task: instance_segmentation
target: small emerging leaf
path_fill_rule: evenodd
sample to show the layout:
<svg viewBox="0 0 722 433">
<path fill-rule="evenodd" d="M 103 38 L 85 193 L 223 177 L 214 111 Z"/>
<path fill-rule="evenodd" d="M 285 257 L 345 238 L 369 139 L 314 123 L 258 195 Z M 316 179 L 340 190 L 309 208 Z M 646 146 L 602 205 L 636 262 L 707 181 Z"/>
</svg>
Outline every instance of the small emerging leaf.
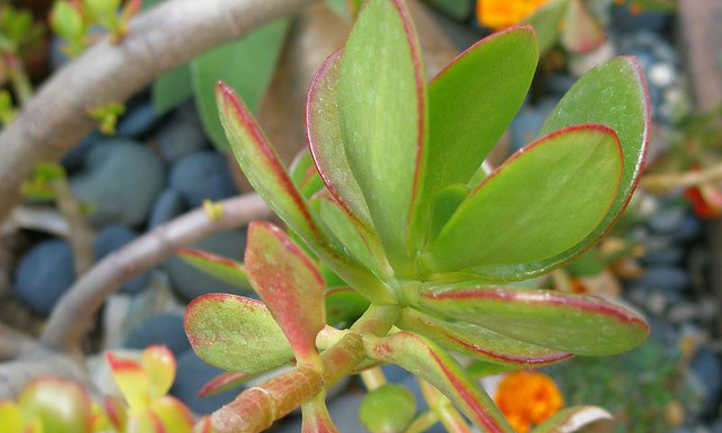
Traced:
<svg viewBox="0 0 722 433">
<path fill-rule="evenodd" d="M 177 255 L 187 263 L 203 272 L 216 278 L 232 286 L 250 290 L 250 285 L 243 264 L 222 256 L 199 250 L 186 248 L 182 248 L 177 251 Z"/>
<path fill-rule="evenodd" d="M 243 371 L 249 374 L 265 371 L 284 364 L 293 359 L 292 351 L 282 331 L 276 323 L 265 305 L 259 301 L 229 294 L 207 294 L 194 299 L 187 307 L 184 320 L 184 327 L 192 347 L 196 354 L 207 363 L 229 371 Z"/>
<path fill-rule="evenodd" d="M 304 362 L 318 355 L 315 346 L 315 336 L 325 325 L 324 281 L 316 267 L 307 255 L 302 252 L 283 231 L 268 222 L 252 222 L 248 228 L 248 238 L 245 256 L 245 262 L 251 284 L 267 306 L 289 341 L 298 360 Z"/>
<path fill-rule="evenodd" d="M 133 410 L 139 410 L 147 408 L 150 401 L 150 394 L 151 384 L 149 378 L 141 364 L 133 360 L 120 358 L 116 356 L 111 352 L 107 352 L 106 357 L 112 375 L 115 382 L 129 406 Z"/>
<path fill-rule="evenodd" d="M 128 419 L 125 433 L 166 433 L 162 422 L 158 416 L 151 411 L 139 411 L 132 414 Z"/>
<path fill-rule="evenodd" d="M 175 378 L 176 370 L 176 361 L 171 351 L 165 346 L 150 346 L 144 350 L 142 358 L 142 367 L 148 377 L 150 388 L 150 395 L 152 399 L 158 399 L 165 395 L 172 385 Z"/>
<path fill-rule="evenodd" d="M 164 433 L 191 433 L 194 424 L 194 420 L 192 415 L 188 408 L 179 400 L 170 396 L 165 396 L 153 402 L 150 409 L 158 418 L 163 426 Z"/>
<path fill-rule="evenodd" d="M 630 350 L 644 341 L 650 329 L 641 315 L 621 305 L 593 296 L 569 294 L 550 290 L 529 290 L 517 288 L 492 286 L 473 286 L 469 287 L 439 289 L 422 291 L 418 300 L 419 307 L 443 315 L 452 319 L 476 324 L 512 338 L 541 346 L 582 355 L 610 355 Z"/>
<path fill-rule="evenodd" d="M 39 378 L 32 381 L 23 388 L 18 397 L 18 405 L 26 419 L 31 420 L 29 425 L 35 433 L 89 433 L 91 426 L 92 406 L 90 398 L 84 389 L 76 383 L 64 379 L 54 378 Z M 37 419 L 37 424 L 32 420 Z M 37 427 L 42 427 L 39 431 Z"/>
</svg>

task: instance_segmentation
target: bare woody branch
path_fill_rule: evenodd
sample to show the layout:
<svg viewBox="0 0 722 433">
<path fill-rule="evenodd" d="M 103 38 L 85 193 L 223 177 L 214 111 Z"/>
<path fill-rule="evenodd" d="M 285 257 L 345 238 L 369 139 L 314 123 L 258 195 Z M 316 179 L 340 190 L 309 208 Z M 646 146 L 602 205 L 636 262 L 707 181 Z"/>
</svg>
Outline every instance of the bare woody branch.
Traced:
<svg viewBox="0 0 722 433">
<path fill-rule="evenodd" d="M 77 348 L 86 331 L 92 327 L 95 314 L 108 296 L 126 280 L 150 269 L 175 252 L 178 247 L 196 242 L 218 232 L 242 226 L 250 221 L 269 217 L 272 213 L 257 194 L 248 194 L 219 202 L 223 210 L 219 218 L 213 219 L 202 209 L 197 209 L 156 228 L 120 249 L 107 256 L 77 280 L 54 308 L 40 341 L 48 348 L 71 352 Z"/>
<path fill-rule="evenodd" d="M 685 188 L 700 185 L 709 182 L 713 182 L 722 180 L 722 163 L 699 171 L 690 171 L 679 173 L 668 173 L 656 175 L 647 175 L 643 177 L 641 183 L 643 187 L 654 192 L 666 192 L 672 189 L 679 188 Z"/>
<path fill-rule="evenodd" d="M 163 73 L 224 42 L 236 38 L 273 19 L 293 12 L 315 0 L 169 0 L 130 21 L 130 34 L 120 44 L 114 45 L 107 40 L 100 41 L 79 58 L 65 66 L 42 86 L 17 117 L 0 135 L 0 147 L 3 155 L 0 162 L 0 222 L 19 201 L 19 187 L 35 163 L 42 160 L 55 161 L 93 128 L 93 122 L 85 114 L 91 109 L 110 102 L 123 101 Z"/>
</svg>

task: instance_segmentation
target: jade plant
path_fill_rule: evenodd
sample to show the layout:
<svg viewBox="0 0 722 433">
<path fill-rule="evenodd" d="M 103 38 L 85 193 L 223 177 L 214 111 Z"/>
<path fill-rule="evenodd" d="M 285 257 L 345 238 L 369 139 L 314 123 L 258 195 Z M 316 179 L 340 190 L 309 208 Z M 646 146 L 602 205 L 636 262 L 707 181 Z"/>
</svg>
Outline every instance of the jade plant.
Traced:
<svg viewBox="0 0 722 433">
<path fill-rule="evenodd" d="M 635 59 L 620 56 L 590 71 L 574 85 L 545 122 L 540 136 L 493 171 L 483 162 L 525 100 L 539 57 L 535 31 L 525 24 L 491 35 L 469 48 L 428 82 L 414 25 L 402 0 L 367 0 L 360 11 L 345 46 L 323 62 L 308 91 L 306 114 L 308 148 L 287 171 L 244 103 L 222 82 L 216 87 L 220 118 L 237 161 L 252 185 L 286 225 L 286 231 L 264 221 L 249 225 L 244 264 L 187 249 L 181 253 L 189 262 L 241 287 L 248 283 L 261 300 L 229 294 L 208 294 L 195 299 L 187 308 L 184 325 L 192 347 L 202 359 L 227 371 L 204 389 L 207 393 L 229 388 L 277 367 L 293 363 L 297 368 L 247 390 L 201 423 L 201 431 L 258 432 L 300 404 L 305 432 L 336 432 L 324 403 L 325 390 L 341 377 L 384 363 L 398 364 L 441 392 L 482 432 L 512 432 L 513 428 L 459 360 L 459 354 L 499 370 L 536 368 L 580 356 L 603 356 L 627 351 L 642 343 L 650 331 L 643 317 L 618 301 L 592 296 L 529 288 L 522 283 L 572 261 L 602 237 L 622 213 L 638 181 L 649 136 L 649 110 L 645 82 Z M 342 328 L 329 326 L 326 297 L 338 292 L 369 307 L 352 325 Z M 602 410 L 573 406 L 535 428 L 536 432 L 569 431 Z"/>
</svg>

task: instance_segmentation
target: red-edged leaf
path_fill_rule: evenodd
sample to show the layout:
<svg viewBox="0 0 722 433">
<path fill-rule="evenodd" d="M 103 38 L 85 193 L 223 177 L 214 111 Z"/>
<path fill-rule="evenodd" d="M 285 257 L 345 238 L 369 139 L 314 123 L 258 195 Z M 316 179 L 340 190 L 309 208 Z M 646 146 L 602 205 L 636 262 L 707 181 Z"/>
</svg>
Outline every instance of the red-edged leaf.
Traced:
<svg viewBox="0 0 722 433">
<path fill-rule="evenodd" d="M 269 370 L 284 364 L 293 359 L 292 351 L 283 333 L 267 308 L 262 302 L 248 298 L 227 294 L 208 294 L 196 298 L 187 306 L 184 321 L 184 327 L 190 343 L 196 354 L 206 362 L 228 371 L 242 371 L 252 374 Z"/>
<path fill-rule="evenodd" d="M 308 200 L 314 194 L 324 188 L 324 184 L 315 166 L 309 150 L 304 149 L 296 155 L 289 168 L 289 174 L 295 186 L 301 193 L 304 198 Z"/>
<path fill-rule="evenodd" d="M 419 44 L 412 21 L 402 0 L 367 0 L 346 42 L 340 66 L 338 85 L 338 103 L 346 153 L 350 167 L 362 190 L 373 222 L 393 266 L 402 274 L 411 272 L 415 265 L 412 255 L 412 232 L 419 210 L 419 198 L 422 192 L 427 154 L 427 138 L 428 108 L 424 73 Z"/>
<path fill-rule="evenodd" d="M 306 124 L 308 145 L 316 167 L 324 183 L 329 191 L 347 212 L 360 220 L 368 227 L 372 227 L 369 211 L 361 189 L 353 175 L 347 159 L 339 112 L 337 92 L 338 88 L 339 66 L 343 50 L 338 50 L 328 57 L 314 76 L 307 95 L 306 110 Z"/>
<path fill-rule="evenodd" d="M 374 359 L 399 365 L 413 374 L 425 379 L 437 388 L 453 402 L 481 431 L 489 433 L 514 433 L 513 429 L 489 397 L 454 359 L 441 348 L 431 341 L 421 336 L 407 332 L 402 332 L 383 338 L 365 337 L 364 343 L 368 358 Z"/>
<path fill-rule="evenodd" d="M 213 433 L 212 421 L 210 416 L 203 416 L 198 422 L 194 428 L 193 433 Z"/>
<path fill-rule="evenodd" d="M 112 376 L 115 382 L 129 406 L 133 410 L 139 410 L 147 408 L 150 401 L 151 393 L 150 395 L 151 383 L 143 367 L 140 363 L 133 360 L 121 358 L 116 356 L 111 352 L 106 352 L 106 359 L 109 365 Z"/>
<path fill-rule="evenodd" d="M 179 400 L 171 396 L 165 396 L 154 401 L 151 406 L 150 410 L 158 417 L 166 432 L 171 433 L 189 433 L 193 430 L 194 421 L 193 417 L 189 409 Z"/>
<path fill-rule="evenodd" d="M 172 385 L 175 378 L 176 370 L 176 361 L 171 351 L 165 346 L 152 345 L 144 350 L 142 358 L 142 366 L 149 380 L 151 398 L 157 399 L 165 395 Z"/>
<path fill-rule="evenodd" d="M 302 412 L 302 426 L 301 433 L 338 433 L 337 429 L 330 417 L 325 401 L 325 392 L 322 392 L 301 406 Z"/>
<path fill-rule="evenodd" d="M 613 419 L 612 415 L 604 409 L 593 406 L 576 406 L 568 408 L 562 410 L 533 429 L 531 433 L 571 433 L 583 428 L 593 423 L 604 420 L 609 420 Z"/>
<path fill-rule="evenodd" d="M 324 281 L 314 264 L 291 240 L 284 232 L 270 223 L 262 222 L 254 222 L 249 225 L 245 261 L 250 282 L 267 306 L 285 334 L 300 362 L 310 361 L 310 358 L 316 359 L 318 354 L 315 345 L 316 334 L 325 326 Z"/>
<path fill-rule="evenodd" d="M 474 286 L 458 288 L 454 287 L 420 291 L 418 301 L 418 307 L 458 321 L 464 321 L 476 324 L 512 338 L 541 346 L 582 355 L 608 355 L 627 351 L 639 345 L 648 336 L 649 328 L 641 315 L 618 303 L 593 296 L 570 294 L 547 290 L 529 290 L 517 288 L 493 286 Z"/>
<path fill-rule="evenodd" d="M 17 398 L 17 403 L 21 410 L 25 419 L 30 421 L 27 427 L 29 432 L 42 433 L 37 427 L 42 427 L 47 432 L 60 432 L 89 433 L 91 428 L 92 414 L 92 402 L 87 392 L 78 384 L 69 380 L 52 377 L 39 377 L 26 384 L 20 392 Z M 0 425 L 6 420 L 0 419 Z"/>
<path fill-rule="evenodd" d="M 572 0 L 568 7 L 565 23 L 565 27 L 562 33 L 561 41 L 565 48 L 574 53 L 585 53 L 593 50 L 597 48 L 605 42 L 606 36 L 600 23 L 596 20 L 579 0 Z"/>
<path fill-rule="evenodd" d="M 117 431 L 125 431 L 128 415 L 127 413 L 128 409 L 124 403 L 119 397 L 111 396 L 106 396 L 103 400 L 103 406 L 110 422 L 114 426 Z"/>
<path fill-rule="evenodd" d="M 182 248 L 177 251 L 177 255 L 187 263 L 201 271 L 233 286 L 246 289 L 250 288 L 243 264 L 219 255 L 199 250 L 187 248 Z"/>
<path fill-rule="evenodd" d="M 131 414 L 128 420 L 125 433 L 167 433 L 159 416 L 151 411 L 136 411 Z"/>
<path fill-rule="evenodd" d="M 202 386 L 198 393 L 199 397 L 205 397 L 236 388 L 256 376 L 243 372 L 226 372 L 215 377 Z"/>
<path fill-rule="evenodd" d="M 253 187 L 265 199 L 269 205 L 300 238 L 339 275 L 354 288 L 376 302 L 387 303 L 394 299 L 391 290 L 367 270 L 355 264 L 348 258 L 341 255 L 328 245 L 328 241 L 312 217 L 305 200 L 299 193 L 275 152 L 266 139 L 250 112 L 229 87 L 220 82 L 217 89 L 217 99 L 222 123 L 237 161 Z"/>
<path fill-rule="evenodd" d="M 473 356 L 477 358 L 495 363 L 529 368 L 540 367 L 571 358 L 571 353 L 554 350 L 517 340 L 474 324 L 458 321 L 446 321 L 411 308 L 403 308 L 397 324 L 400 328 L 423 335 L 448 349 Z"/>
</svg>

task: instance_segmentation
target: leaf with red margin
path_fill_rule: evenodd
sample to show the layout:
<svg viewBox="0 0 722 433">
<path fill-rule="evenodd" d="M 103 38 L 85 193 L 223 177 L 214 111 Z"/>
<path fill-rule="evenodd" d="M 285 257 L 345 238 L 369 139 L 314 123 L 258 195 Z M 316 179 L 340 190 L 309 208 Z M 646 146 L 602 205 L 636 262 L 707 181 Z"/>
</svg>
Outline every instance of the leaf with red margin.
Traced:
<svg viewBox="0 0 722 433">
<path fill-rule="evenodd" d="M 109 365 L 111 374 L 115 382 L 129 406 L 133 410 L 139 410 L 147 408 L 150 402 L 150 392 L 151 386 L 150 381 L 143 367 L 140 363 L 130 359 L 126 359 L 115 356 L 112 352 L 106 352 L 106 359 Z"/>
<path fill-rule="evenodd" d="M 207 363 L 229 371 L 244 371 L 250 374 L 265 371 L 284 364 L 293 359 L 293 354 L 286 338 L 268 310 L 262 302 L 248 298 L 227 294 L 208 294 L 196 298 L 187 306 L 184 319 L 184 327 L 190 343 L 196 354 Z"/>
<path fill-rule="evenodd" d="M 436 313 L 458 321 L 473 323 L 512 338 L 541 346 L 582 355 L 594 356 L 615 354 L 632 349 L 644 341 L 650 331 L 642 315 L 619 303 L 593 296 L 572 294 L 548 290 L 530 290 L 510 287 L 486 286 L 452 287 L 421 290 L 416 301 L 418 308 Z"/>
<path fill-rule="evenodd" d="M 415 309 L 407 307 L 402 310 L 396 325 L 402 329 L 422 335 L 434 341 L 447 349 L 466 354 L 485 361 L 524 368 L 536 368 L 565 360 L 573 357 L 571 353 L 554 350 L 517 340 L 471 323 L 456 321 L 447 321 L 424 313 Z"/>
<path fill-rule="evenodd" d="M 198 392 L 199 397 L 205 397 L 236 388 L 259 375 L 250 375 L 244 372 L 224 372 L 204 384 Z"/>
<path fill-rule="evenodd" d="M 630 57 L 618 57 L 589 71 L 570 89 L 547 119 L 540 133 L 542 135 L 563 128 L 587 122 L 601 123 L 611 127 L 617 134 L 621 143 L 624 160 L 622 179 L 614 202 L 598 226 L 580 242 L 567 250 L 553 257 L 535 262 L 507 266 L 479 267 L 472 269 L 476 277 L 489 281 L 525 280 L 543 274 L 572 260 L 590 247 L 609 231 L 625 208 L 638 184 L 646 155 L 651 132 L 651 112 L 645 78 L 636 60 Z"/>
<path fill-rule="evenodd" d="M 601 408 L 593 406 L 574 406 L 562 410 L 533 429 L 530 433 L 571 433 L 583 428 L 593 423 L 604 420 L 613 420 L 612 414 Z"/>
<path fill-rule="evenodd" d="M 41 433 L 36 427 L 41 426 L 45 432 L 55 432 L 90 433 L 92 414 L 92 402 L 87 392 L 78 383 L 64 379 L 52 377 L 39 377 L 26 384 L 18 395 L 17 402 L 26 420 L 31 420 L 28 426 L 31 432 Z"/>
<path fill-rule="evenodd" d="M 315 167 L 314 162 L 308 149 L 304 149 L 296 155 L 289 168 L 289 174 L 294 184 L 304 198 L 308 200 L 311 196 L 324 188 L 324 184 Z"/>
<path fill-rule="evenodd" d="M 301 433 L 338 433 L 338 430 L 331 419 L 325 401 L 325 392 L 321 392 L 313 398 L 301 406 L 302 414 L 302 424 Z"/>
<path fill-rule="evenodd" d="M 598 226 L 616 196 L 622 172 L 622 153 L 619 141 L 614 131 L 603 125 L 587 124 L 563 129 L 547 135 L 521 149 L 484 180 L 458 207 L 432 244 L 427 264 L 431 270 L 439 272 L 453 271 L 480 265 L 491 267 L 517 264 L 551 257 L 574 246 Z"/>
<path fill-rule="evenodd" d="M 600 23 L 596 20 L 579 0 L 571 0 L 567 12 L 565 20 L 565 26 L 561 36 L 561 40 L 562 44 L 565 48 L 573 53 L 581 54 L 589 52 L 596 49 L 606 41 L 606 36 L 603 28 Z"/>
<path fill-rule="evenodd" d="M 422 378 L 429 382 L 437 388 L 445 395 L 482 431 L 488 433 L 515 433 L 512 428 L 490 398 L 453 358 L 440 347 L 424 337 L 408 332 L 402 332 L 383 338 L 364 336 L 364 345 L 368 357 L 377 360 L 397 364 L 413 374 Z"/>
<path fill-rule="evenodd" d="M 106 396 L 103 400 L 103 408 L 104 408 L 109 420 L 116 430 L 123 432 L 127 423 L 128 415 L 128 408 L 120 398 L 115 396 Z"/>
<path fill-rule="evenodd" d="M 138 411 L 131 414 L 128 420 L 125 433 L 166 433 L 166 431 L 159 416 L 152 412 L 153 411 Z"/>
<path fill-rule="evenodd" d="M 413 24 L 402 0 L 368 0 L 362 9 L 346 43 L 340 65 L 338 87 L 338 104 L 346 154 L 353 174 L 361 188 L 372 220 L 392 265 L 402 274 L 410 273 L 415 266 L 412 256 L 411 231 L 418 216 L 419 202 L 425 182 L 423 177 L 426 172 L 428 108 L 424 73 L 419 44 Z"/>
<path fill-rule="evenodd" d="M 217 88 L 217 101 L 221 120 L 238 163 L 254 188 L 290 228 L 297 235 L 340 276 L 358 291 L 376 302 L 387 303 L 394 301 L 392 291 L 369 271 L 355 264 L 350 258 L 343 256 L 331 247 L 310 212 L 304 198 L 300 195 L 278 157 L 275 150 L 270 145 L 250 112 L 231 89 L 220 82 Z"/>
<path fill-rule="evenodd" d="M 453 184 L 466 184 L 498 141 L 523 103 L 532 81 L 539 58 L 535 33 L 531 26 L 523 25 L 497 32 L 477 42 L 458 56 L 430 81 L 429 88 L 429 151 L 424 195 L 429 201 L 439 191 Z"/>
<path fill-rule="evenodd" d="M 324 282 L 318 270 L 309 257 L 301 251 L 282 230 L 267 222 L 252 222 L 248 228 L 245 262 L 249 280 L 266 305 L 286 336 L 299 362 L 304 362 L 317 358 L 318 354 L 315 345 L 316 334 L 325 326 Z"/>
<path fill-rule="evenodd" d="M 176 254 L 187 263 L 197 269 L 211 276 L 232 286 L 250 290 L 250 285 L 243 264 L 222 256 L 200 250 L 187 248 L 180 248 Z"/>
<path fill-rule="evenodd" d="M 172 385 L 176 374 L 176 361 L 172 353 L 166 346 L 153 345 L 146 348 L 143 353 L 141 361 L 144 370 L 148 378 L 150 394 L 151 399 L 156 399 L 160 398 L 166 394 Z"/>
<path fill-rule="evenodd" d="M 171 396 L 165 396 L 152 403 L 150 410 L 158 417 L 166 432 L 173 433 L 191 433 L 194 423 L 193 416 L 188 408 L 179 400 Z"/>
<path fill-rule="evenodd" d="M 346 211 L 354 217 L 360 220 L 367 227 L 373 227 L 367 204 L 360 187 L 352 172 L 347 159 L 338 103 L 338 82 L 341 56 L 344 50 L 337 50 L 328 57 L 316 73 L 313 79 L 307 95 L 305 119 L 309 149 L 317 170 L 328 190 Z"/>
</svg>

